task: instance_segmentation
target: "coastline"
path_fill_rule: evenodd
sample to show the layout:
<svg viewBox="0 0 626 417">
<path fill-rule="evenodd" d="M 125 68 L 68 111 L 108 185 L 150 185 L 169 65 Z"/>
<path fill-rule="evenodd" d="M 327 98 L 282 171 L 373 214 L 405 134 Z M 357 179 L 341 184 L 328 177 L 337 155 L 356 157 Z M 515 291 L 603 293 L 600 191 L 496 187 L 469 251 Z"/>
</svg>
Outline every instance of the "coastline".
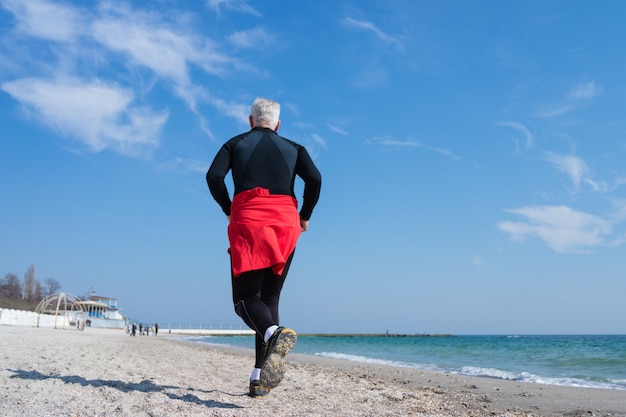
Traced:
<svg viewBox="0 0 626 417">
<path fill-rule="evenodd" d="M 287 371 L 284 382 L 263 399 L 252 399 L 247 396 L 247 381 L 253 360 L 253 352 L 247 349 L 212 345 L 182 340 L 169 335 L 130 337 L 120 330 L 88 329 L 84 332 L 15 326 L 0 326 L 0 378 L 7 383 L 0 389 L 0 414 L 4 416 L 152 416 L 184 415 L 245 416 L 255 415 L 294 416 L 353 416 L 376 415 L 399 416 L 564 416 L 625 416 L 626 410 L 623 391 L 545 385 L 457 375 L 382 365 L 365 364 L 301 354 L 287 356 Z"/>
</svg>

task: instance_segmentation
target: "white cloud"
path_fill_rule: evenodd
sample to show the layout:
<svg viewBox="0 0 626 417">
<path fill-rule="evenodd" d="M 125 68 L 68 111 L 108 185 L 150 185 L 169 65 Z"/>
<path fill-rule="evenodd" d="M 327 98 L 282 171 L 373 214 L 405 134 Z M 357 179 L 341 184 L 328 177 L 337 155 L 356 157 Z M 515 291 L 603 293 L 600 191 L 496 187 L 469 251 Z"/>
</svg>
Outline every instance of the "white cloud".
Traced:
<svg viewBox="0 0 626 417">
<path fill-rule="evenodd" d="M 209 122 L 202 112 L 198 108 L 198 102 L 208 103 L 221 113 L 238 121 L 244 128 L 248 127 L 248 118 L 250 110 L 250 105 L 236 102 L 228 102 L 220 98 L 212 96 L 205 88 L 200 86 L 191 85 L 186 87 L 177 87 L 176 92 L 187 104 L 192 112 L 197 116 L 200 121 L 201 128 L 209 138 L 215 139 L 214 135 L 209 127 Z"/>
<path fill-rule="evenodd" d="M 147 15 L 122 8 L 111 7 L 107 8 L 109 16 L 97 19 L 93 25 L 94 37 L 109 49 L 127 54 L 136 65 L 145 66 L 162 78 L 174 84 L 173 91 L 185 101 L 191 111 L 198 117 L 201 128 L 210 138 L 214 138 L 206 117 L 198 108 L 198 102 L 208 102 L 225 115 L 246 121 L 249 110 L 245 111 L 245 118 L 239 104 L 227 104 L 222 100 L 214 97 L 203 87 L 193 84 L 189 72 L 189 65 L 196 65 L 208 73 L 221 76 L 234 66 L 241 69 L 242 65 L 234 59 L 217 51 L 217 46 L 209 39 L 190 36 L 180 31 L 178 27 L 168 25 L 157 16 Z"/>
<path fill-rule="evenodd" d="M 228 39 L 230 43 L 239 48 L 250 49 L 262 49 L 274 43 L 274 37 L 261 28 L 256 28 L 250 30 L 237 32 L 229 36 Z"/>
<path fill-rule="evenodd" d="M 583 181 L 588 182 L 589 181 L 589 169 L 586 163 L 579 157 L 572 155 L 564 155 L 548 152 L 544 152 L 544 159 L 553 166 L 567 175 L 575 187 L 577 192 Z"/>
<path fill-rule="evenodd" d="M 215 9 L 218 14 L 222 8 L 223 9 L 250 14 L 258 17 L 262 17 L 261 13 L 248 4 L 245 0 L 207 0 L 207 4 L 210 8 Z"/>
<path fill-rule="evenodd" d="M 523 216 L 527 220 L 518 222 L 505 221 L 497 224 L 498 229 L 508 234 L 512 240 L 524 240 L 528 238 L 540 238 L 553 250 L 560 253 L 567 253 L 584 252 L 598 246 L 610 244 L 608 240 L 612 232 L 612 224 L 608 221 L 597 216 L 582 212 L 576 211 L 564 206 L 529 206 L 506 211 Z"/>
<path fill-rule="evenodd" d="M 146 66 L 160 76 L 174 81 L 179 84 L 185 85 L 189 83 L 187 71 L 187 60 L 184 52 L 187 47 L 185 40 L 166 30 L 153 27 L 139 25 L 115 19 L 104 19 L 94 22 L 93 29 L 95 38 L 111 50 L 126 53 L 136 64 Z"/>
<path fill-rule="evenodd" d="M 339 135 L 347 136 L 349 135 L 348 132 L 341 128 L 333 125 L 327 124 L 328 128 L 336 133 L 341 134 Z"/>
<path fill-rule="evenodd" d="M 112 149 L 124 155 L 140 156 L 148 153 L 158 145 L 161 130 L 168 118 L 167 112 L 155 113 L 149 109 L 130 106 L 134 97 L 133 91 L 111 84 L 107 84 L 97 80 L 86 82 L 77 79 L 51 80 L 26 78 L 2 84 L 1 88 L 29 109 L 34 109 L 43 123 L 85 144 L 91 151 L 96 152 L 106 149 Z"/>
<path fill-rule="evenodd" d="M 210 163 L 205 160 L 201 160 L 186 158 L 176 157 L 174 160 L 166 164 L 163 164 L 159 167 L 162 169 L 174 171 L 206 173 L 209 168 Z"/>
<path fill-rule="evenodd" d="M 448 158 L 455 160 L 460 160 L 461 158 L 456 154 L 452 151 L 444 148 L 429 146 L 417 141 L 411 139 L 407 140 L 400 140 L 384 138 L 373 138 L 365 140 L 366 144 L 381 145 L 381 146 L 397 148 L 421 148 L 438 153 Z"/>
<path fill-rule="evenodd" d="M 298 119 L 301 115 L 300 110 L 297 104 L 292 102 L 284 102 L 286 103 L 281 103 L 281 114 L 284 114 L 286 110 L 287 111 L 292 115 L 298 117 Z M 304 123 L 301 124 L 304 125 Z"/>
<path fill-rule="evenodd" d="M 452 151 L 444 148 L 435 147 L 427 146 L 426 148 L 433 151 L 438 153 L 444 156 L 454 160 L 460 160 L 461 158 L 456 154 Z"/>
<path fill-rule="evenodd" d="M 551 106 L 548 108 L 539 112 L 536 117 L 547 118 L 556 117 L 570 112 L 576 109 L 577 107 L 571 104 L 566 103 L 558 105 L 554 106 Z"/>
<path fill-rule="evenodd" d="M 497 125 L 511 128 L 519 132 L 523 135 L 524 149 L 528 150 L 533 146 L 535 141 L 534 136 L 523 124 L 516 122 L 510 121 L 498 122 Z M 513 138 L 516 144 L 516 150 L 519 151 L 520 147 L 520 142 L 517 138 Z"/>
<path fill-rule="evenodd" d="M 539 117 L 548 118 L 562 115 L 578 109 L 585 106 L 593 99 L 601 94 L 602 88 L 592 80 L 580 83 L 576 85 L 569 91 L 561 102 L 547 106 L 536 115 Z"/>
<path fill-rule="evenodd" d="M 312 137 L 315 143 L 319 145 L 324 149 L 328 148 L 327 147 L 326 142 L 323 138 L 316 134 L 312 134 Z"/>
<path fill-rule="evenodd" d="M 18 30 L 34 37 L 54 41 L 72 41 L 81 30 L 83 21 L 78 10 L 59 4 L 43 0 L 2 0 L 0 3 L 3 7 L 13 13 L 18 22 L 17 27 Z"/>
<path fill-rule="evenodd" d="M 316 128 L 316 127 L 313 123 L 307 122 L 302 122 L 299 121 L 295 122 L 291 122 L 290 124 L 291 126 L 296 127 L 303 130 L 312 130 Z"/>
<path fill-rule="evenodd" d="M 115 9 L 109 16 L 96 19 L 92 24 L 94 38 L 111 50 L 127 54 L 136 64 L 147 67 L 160 76 L 174 82 L 180 86 L 189 85 L 188 64 L 193 64 L 197 65 L 209 73 L 220 75 L 226 71 L 226 66 L 235 63 L 232 59 L 216 51 L 216 46 L 207 39 L 197 39 L 179 32 L 154 18 L 122 9 Z"/>
<path fill-rule="evenodd" d="M 588 100 L 592 99 L 601 94 L 602 89 L 592 80 L 592 81 L 580 83 L 571 89 L 567 96 L 568 99 L 577 100 Z"/>
<path fill-rule="evenodd" d="M 372 139 L 365 141 L 369 144 L 376 144 L 384 146 L 396 147 L 415 148 L 421 148 L 425 146 L 421 143 L 413 140 L 407 140 L 401 141 L 403 140 L 389 139 Z"/>
<path fill-rule="evenodd" d="M 611 192 L 621 186 L 626 184 L 626 178 L 623 177 L 614 179 L 611 183 L 605 181 L 594 179 L 592 176 L 591 170 L 586 162 L 582 159 L 573 155 L 565 155 L 549 152 L 543 152 L 543 158 L 554 167 L 568 176 L 574 187 L 574 192 L 578 192 L 581 186 L 585 184 L 590 187 L 592 191 L 603 193 Z"/>
<path fill-rule="evenodd" d="M 208 101 L 223 114 L 233 118 L 241 122 L 242 124 L 247 125 L 249 121 L 250 110 L 251 104 L 246 104 L 235 102 L 228 102 L 222 99 L 214 97 L 208 97 Z"/>
<path fill-rule="evenodd" d="M 132 9 L 128 4 L 104 1 L 89 9 L 67 6 L 43 0 L 0 0 L 0 5 L 14 14 L 17 23 L 16 31 L 26 43 L 33 38 L 56 42 L 49 47 L 60 60 L 56 62 L 44 61 L 27 49 L 31 71 L 13 82 L 5 83 L 3 88 L 40 118 L 43 123 L 82 141 L 93 151 L 110 148 L 127 155 L 141 152 L 137 143 L 147 143 L 157 138 L 168 118 L 167 112 L 157 113 L 131 105 L 137 91 L 145 92 L 142 75 L 137 77 L 132 75 L 125 80 L 138 81 L 123 89 L 113 82 L 100 78 L 98 82 L 78 81 L 95 77 L 74 75 L 78 63 L 89 62 L 94 68 L 94 73 L 101 74 L 98 65 L 111 63 L 133 69 L 137 68 L 150 70 L 151 83 L 162 82 L 184 101 L 199 121 L 201 128 L 209 137 L 213 137 L 206 117 L 198 107 L 200 101 L 211 104 L 226 115 L 241 119 L 242 112 L 239 106 L 224 103 L 208 94 L 204 88 L 193 83 L 190 66 L 197 66 L 206 73 L 221 76 L 233 68 L 254 71 L 229 56 L 218 51 L 218 46 L 209 39 L 190 34 L 183 22 L 189 17 L 175 12 L 168 14 Z M 86 87 L 93 95 L 94 104 L 100 99 L 103 107 L 90 103 L 87 96 L 81 94 L 77 86 Z M 212 2 L 217 6 L 244 8 L 246 2 Z M 79 114 L 84 106 L 92 122 L 78 120 L 74 115 Z M 53 103 L 55 97 L 46 95 L 55 90 L 62 99 L 57 109 Z M 44 65 L 54 76 L 39 78 Z M 35 82 L 30 88 L 24 81 L 28 79 Z M 37 97 L 33 90 L 38 90 L 44 95 Z M 98 126 L 109 125 L 105 131 Z M 123 137 L 133 137 L 129 142 Z"/>
<path fill-rule="evenodd" d="M 397 45 L 398 47 L 402 47 L 402 43 L 397 39 L 387 34 L 381 30 L 371 22 L 357 20 L 349 17 L 346 17 L 340 22 L 346 25 L 351 27 L 367 31 L 376 35 L 380 39 L 384 42 Z"/>
</svg>

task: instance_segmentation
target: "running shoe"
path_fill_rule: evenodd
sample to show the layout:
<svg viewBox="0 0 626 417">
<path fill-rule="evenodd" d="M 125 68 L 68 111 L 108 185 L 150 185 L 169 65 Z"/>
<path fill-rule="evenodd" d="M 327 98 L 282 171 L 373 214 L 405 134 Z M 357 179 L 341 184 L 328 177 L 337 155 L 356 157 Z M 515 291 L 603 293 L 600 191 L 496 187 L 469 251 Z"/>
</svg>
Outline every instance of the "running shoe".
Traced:
<svg viewBox="0 0 626 417">
<path fill-rule="evenodd" d="M 264 396 L 268 394 L 270 390 L 262 388 L 259 380 L 251 380 L 250 382 L 249 389 L 249 393 L 248 395 L 253 398 L 263 397 Z"/>
<path fill-rule="evenodd" d="M 279 385 L 283 378 L 285 373 L 284 364 L 284 358 L 296 344 L 297 339 L 297 335 L 295 331 L 289 328 L 279 327 L 268 341 L 265 359 L 261 369 L 260 382 L 260 386 L 266 390 L 272 389 Z"/>
</svg>

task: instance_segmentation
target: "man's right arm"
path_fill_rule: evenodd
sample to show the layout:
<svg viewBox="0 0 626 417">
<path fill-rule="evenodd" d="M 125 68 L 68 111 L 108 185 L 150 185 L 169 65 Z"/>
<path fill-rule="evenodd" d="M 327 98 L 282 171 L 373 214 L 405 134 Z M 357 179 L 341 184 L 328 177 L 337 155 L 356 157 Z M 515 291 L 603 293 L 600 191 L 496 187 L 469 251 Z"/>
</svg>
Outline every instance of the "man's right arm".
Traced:
<svg viewBox="0 0 626 417">
<path fill-rule="evenodd" d="M 230 217 L 231 205 L 231 200 L 224 180 L 230 168 L 230 147 L 226 142 L 217 154 L 206 175 L 207 184 L 213 197 L 220 206 L 226 215 Z"/>
</svg>

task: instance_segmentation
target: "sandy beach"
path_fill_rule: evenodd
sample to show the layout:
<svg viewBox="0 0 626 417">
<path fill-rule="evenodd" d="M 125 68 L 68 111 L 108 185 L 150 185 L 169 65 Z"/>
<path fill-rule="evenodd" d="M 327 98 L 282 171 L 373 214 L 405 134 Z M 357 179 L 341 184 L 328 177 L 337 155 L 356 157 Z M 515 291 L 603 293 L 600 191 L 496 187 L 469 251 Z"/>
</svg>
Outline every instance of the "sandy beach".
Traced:
<svg viewBox="0 0 626 417">
<path fill-rule="evenodd" d="M 254 353 L 250 350 L 206 345 L 182 341 L 167 335 L 130 337 L 122 330 L 87 329 L 83 331 L 0 325 L 0 416 L 8 416 L 259 416 L 587 416 L 626 416 L 626 391 L 552 386 L 436 373 L 407 368 L 366 365 L 305 355 L 288 355 L 287 374 L 281 385 L 264 398 L 252 399 L 245 394 Z"/>
</svg>

